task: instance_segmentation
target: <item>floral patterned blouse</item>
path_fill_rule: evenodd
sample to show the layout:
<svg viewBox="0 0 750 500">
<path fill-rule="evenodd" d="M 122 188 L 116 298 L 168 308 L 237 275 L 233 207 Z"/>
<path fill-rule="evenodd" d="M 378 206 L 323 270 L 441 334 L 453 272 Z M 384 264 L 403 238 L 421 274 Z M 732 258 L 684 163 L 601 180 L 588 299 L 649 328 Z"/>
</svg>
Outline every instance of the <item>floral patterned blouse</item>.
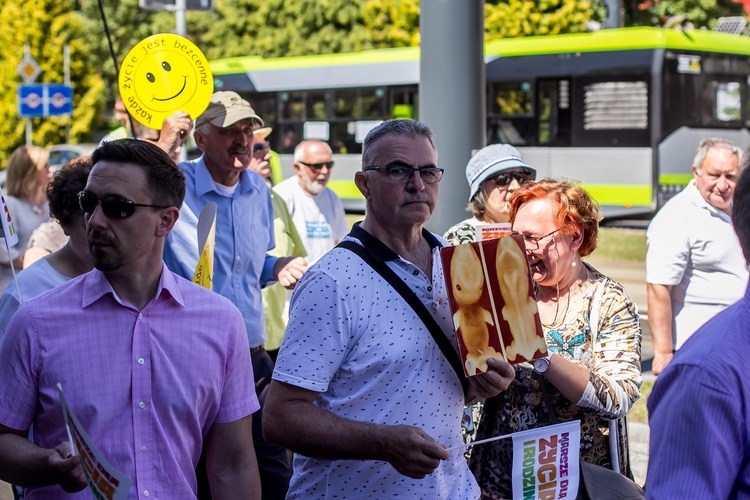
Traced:
<svg viewBox="0 0 750 500">
<path fill-rule="evenodd" d="M 534 372 L 528 363 L 517 364 L 515 379 L 507 390 L 497 396 L 486 400 L 476 436 L 477 440 L 554 424 L 548 412 L 553 410 L 558 422 L 581 420 L 581 460 L 611 468 L 608 424 L 610 420 L 624 417 L 640 395 L 641 373 L 641 332 L 636 305 L 622 286 L 584 263 L 588 271 L 588 277 L 574 295 L 559 325 L 544 328 L 546 340 L 549 350 L 572 362 L 590 370 L 590 377 L 582 398 L 577 402 L 570 402 L 547 380 Z M 482 499 L 512 499 L 512 440 L 504 439 L 473 447 L 469 465 L 482 489 Z M 589 322 L 591 307 L 596 291 L 600 286 L 604 287 L 600 296 L 597 335 L 594 341 Z M 626 426 L 622 424 L 619 438 L 621 471 L 629 471 Z M 551 409 L 544 404 L 539 383 L 545 383 Z"/>
<path fill-rule="evenodd" d="M 474 217 L 462 221 L 448 229 L 448 230 L 443 237 L 452 245 L 456 245 L 468 243 L 472 243 L 476 241 L 476 226 L 485 223 Z"/>
</svg>

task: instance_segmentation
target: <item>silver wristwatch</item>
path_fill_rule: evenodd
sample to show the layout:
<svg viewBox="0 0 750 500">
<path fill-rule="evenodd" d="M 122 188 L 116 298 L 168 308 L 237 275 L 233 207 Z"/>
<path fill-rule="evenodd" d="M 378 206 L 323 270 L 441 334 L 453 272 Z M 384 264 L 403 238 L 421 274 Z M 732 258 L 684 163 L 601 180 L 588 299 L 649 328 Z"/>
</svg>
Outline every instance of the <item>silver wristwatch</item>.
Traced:
<svg viewBox="0 0 750 500">
<path fill-rule="evenodd" d="M 552 356 L 552 352 L 548 350 L 546 356 L 536 359 L 532 361 L 533 368 L 536 372 L 541 374 L 546 372 L 549 368 L 551 356 Z"/>
</svg>

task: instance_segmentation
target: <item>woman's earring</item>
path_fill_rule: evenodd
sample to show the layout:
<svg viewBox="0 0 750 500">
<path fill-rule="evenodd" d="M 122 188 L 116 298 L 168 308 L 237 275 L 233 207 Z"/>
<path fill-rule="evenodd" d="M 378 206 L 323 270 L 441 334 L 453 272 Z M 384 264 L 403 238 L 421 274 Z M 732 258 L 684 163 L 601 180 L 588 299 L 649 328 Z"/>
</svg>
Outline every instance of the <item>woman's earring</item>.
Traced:
<svg viewBox="0 0 750 500">
<path fill-rule="evenodd" d="M 571 264 L 572 267 L 576 267 L 577 264 L 574 260 Z"/>
</svg>

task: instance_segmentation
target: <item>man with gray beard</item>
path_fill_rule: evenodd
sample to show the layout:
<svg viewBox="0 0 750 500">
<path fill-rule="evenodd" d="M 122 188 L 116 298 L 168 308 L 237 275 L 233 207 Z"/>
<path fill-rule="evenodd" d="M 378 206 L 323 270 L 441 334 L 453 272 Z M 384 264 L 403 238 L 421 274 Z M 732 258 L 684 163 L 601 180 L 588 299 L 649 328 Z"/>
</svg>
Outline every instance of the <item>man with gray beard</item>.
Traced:
<svg viewBox="0 0 750 500">
<path fill-rule="evenodd" d="M 341 241 L 348 231 L 343 205 L 339 197 L 327 186 L 334 163 L 330 146 L 325 142 L 314 140 L 305 140 L 296 147 L 294 155 L 294 167 L 297 175 L 278 184 L 274 190 L 285 202 L 306 250 L 308 264 L 312 264 Z"/>
</svg>

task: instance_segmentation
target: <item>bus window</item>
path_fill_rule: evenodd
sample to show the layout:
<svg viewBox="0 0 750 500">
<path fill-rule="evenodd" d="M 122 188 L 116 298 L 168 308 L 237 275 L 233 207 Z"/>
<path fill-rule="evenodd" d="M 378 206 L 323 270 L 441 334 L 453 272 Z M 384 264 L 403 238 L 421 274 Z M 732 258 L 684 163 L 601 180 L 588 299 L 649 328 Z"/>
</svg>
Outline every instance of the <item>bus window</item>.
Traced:
<svg viewBox="0 0 750 500">
<path fill-rule="evenodd" d="M 326 103 L 326 96 L 324 91 L 308 91 L 306 94 L 306 119 L 311 120 L 327 120 Z"/>
<path fill-rule="evenodd" d="M 361 153 L 361 145 L 357 144 L 354 137 L 354 131 L 353 122 L 342 121 L 332 122 L 331 129 L 331 138 L 329 142 L 334 154 L 352 154 Z"/>
<path fill-rule="evenodd" d="M 334 98 L 334 118 L 359 118 L 382 119 L 386 115 L 385 108 L 385 90 L 382 88 L 361 88 L 357 89 L 348 89 L 335 91 Z"/>
<path fill-rule="evenodd" d="M 714 111 L 713 116 L 714 120 L 721 122 L 739 122 L 742 117 L 741 86 L 740 82 L 717 82 L 712 82 L 714 102 Z"/>
<path fill-rule="evenodd" d="M 280 123 L 278 133 L 274 129 L 274 133 L 270 136 L 271 140 L 272 149 L 281 154 L 289 154 L 293 153 L 296 146 L 301 141 L 303 124 L 301 122 L 297 123 L 281 124 Z"/>
<path fill-rule="evenodd" d="M 415 118 L 419 115 L 418 110 L 418 95 L 416 86 L 397 86 L 389 88 L 390 98 L 389 108 L 391 113 L 382 118 Z"/>
<path fill-rule="evenodd" d="M 260 116 L 267 125 L 273 124 L 277 119 L 277 93 L 260 93 L 258 94 L 254 94 L 249 97 L 247 96 L 242 96 L 248 99 L 256 113 Z"/>
<path fill-rule="evenodd" d="M 566 79 L 561 80 L 541 80 L 537 82 L 537 113 L 538 145 L 559 146 L 570 145 L 571 126 L 570 121 L 570 82 Z"/>
<path fill-rule="evenodd" d="M 532 83 L 527 81 L 519 82 L 494 82 L 488 83 L 488 143 L 509 143 L 515 145 L 535 145 L 537 141 L 533 111 L 533 102 Z"/>
<path fill-rule="evenodd" d="M 281 110 L 280 110 L 281 120 L 305 120 L 305 99 L 304 92 L 282 92 L 279 96 Z"/>
</svg>

